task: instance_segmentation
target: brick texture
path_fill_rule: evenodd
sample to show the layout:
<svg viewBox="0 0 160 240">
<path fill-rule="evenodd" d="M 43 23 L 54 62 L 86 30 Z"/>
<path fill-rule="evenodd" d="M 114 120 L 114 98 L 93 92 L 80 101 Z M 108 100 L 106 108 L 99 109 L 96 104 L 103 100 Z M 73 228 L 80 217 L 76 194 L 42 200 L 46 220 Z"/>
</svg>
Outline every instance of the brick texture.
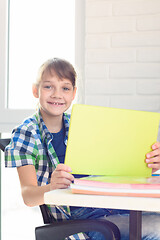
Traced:
<svg viewBox="0 0 160 240">
<path fill-rule="evenodd" d="M 84 98 L 86 104 L 89 104 L 113 107 L 139 110 L 160 112 L 160 0 L 86 0 L 85 13 L 85 77 L 84 82 L 85 94 Z"/>
</svg>

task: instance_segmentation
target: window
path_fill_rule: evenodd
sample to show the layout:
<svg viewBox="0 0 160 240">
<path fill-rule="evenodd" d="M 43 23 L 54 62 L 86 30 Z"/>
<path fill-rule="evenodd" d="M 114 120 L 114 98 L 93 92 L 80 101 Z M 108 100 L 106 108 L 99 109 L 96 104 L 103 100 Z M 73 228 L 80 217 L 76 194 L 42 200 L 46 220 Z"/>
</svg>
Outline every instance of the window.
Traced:
<svg viewBox="0 0 160 240">
<path fill-rule="evenodd" d="M 8 78 L 9 82 L 8 107 L 12 109 L 22 109 L 31 108 L 35 109 L 35 103 L 32 94 L 32 83 L 35 81 L 38 68 L 45 61 L 50 58 L 57 57 L 63 58 L 68 60 L 74 64 L 75 50 L 75 0 L 14 0 L 10 0 L 9 11 L 10 11 L 9 18 L 9 70 Z"/>
<path fill-rule="evenodd" d="M 18 124 L 26 117 L 33 113 L 36 108 L 36 102 L 32 95 L 32 84 L 35 80 L 38 69 L 41 64 L 49 58 L 56 57 L 64 58 L 70 61 L 78 70 L 81 76 L 81 79 L 83 79 L 84 35 L 84 10 L 85 0 L 9 0 L 11 1 L 1 0 L 0 3 L 0 13 L 1 17 L 0 26 L 0 37 L 1 41 L 0 48 L 0 107 L 1 114 L 0 123 L 0 132 L 10 132 L 14 126 Z M 81 93 L 82 84 L 80 81 L 79 93 L 80 101 L 83 102 L 83 96 Z"/>
</svg>

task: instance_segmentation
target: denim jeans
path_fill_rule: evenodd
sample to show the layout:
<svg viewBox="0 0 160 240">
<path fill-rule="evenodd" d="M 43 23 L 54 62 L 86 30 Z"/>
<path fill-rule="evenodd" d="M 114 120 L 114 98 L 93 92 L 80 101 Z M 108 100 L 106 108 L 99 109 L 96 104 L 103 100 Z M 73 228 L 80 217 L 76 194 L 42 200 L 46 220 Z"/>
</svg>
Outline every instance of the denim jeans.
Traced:
<svg viewBox="0 0 160 240">
<path fill-rule="evenodd" d="M 98 208 L 87 208 L 82 207 L 72 210 L 71 212 L 71 218 L 74 219 L 96 219 L 100 218 L 101 219 L 105 219 L 115 223 L 119 228 L 121 233 L 121 239 L 124 240 L 129 240 L 129 211 L 127 210 L 108 209 Z M 142 239 L 145 240 L 160 240 L 160 213 L 143 212 L 142 217 Z M 102 234 L 97 232 L 89 232 L 85 234 L 87 234 L 91 240 L 104 240 L 104 238 Z"/>
</svg>

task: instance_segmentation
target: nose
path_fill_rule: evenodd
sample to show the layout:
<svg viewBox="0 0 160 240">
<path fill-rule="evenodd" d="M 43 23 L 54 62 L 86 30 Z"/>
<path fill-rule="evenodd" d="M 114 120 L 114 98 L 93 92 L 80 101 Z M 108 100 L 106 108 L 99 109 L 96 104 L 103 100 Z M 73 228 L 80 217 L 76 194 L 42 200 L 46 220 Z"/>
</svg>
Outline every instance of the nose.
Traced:
<svg viewBox="0 0 160 240">
<path fill-rule="evenodd" d="M 61 98 L 61 92 L 59 88 L 54 88 L 51 94 L 51 97 L 54 98 Z"/>
</svg>

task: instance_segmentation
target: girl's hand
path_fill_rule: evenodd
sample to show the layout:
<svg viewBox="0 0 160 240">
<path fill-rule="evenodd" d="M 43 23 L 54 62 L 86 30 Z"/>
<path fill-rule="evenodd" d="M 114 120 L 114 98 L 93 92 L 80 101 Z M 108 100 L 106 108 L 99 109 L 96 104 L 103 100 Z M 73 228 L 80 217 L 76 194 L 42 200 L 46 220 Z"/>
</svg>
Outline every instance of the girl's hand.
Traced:
<svg viewBox="0 0 160 240">
<path fill-rule="evenodd" d="M 73 180 L 74 182 L 74 178 L 72 174 L 70 173 L 71 171 L 70 167 L 66 166 L 68 165 L 62 164 L 58 164 L 56 168 L 53 172 L 51 176 L 51 190 L 57 189 L 68 188 L 70 185 Z"/>
<path fill-rule="evenodd" d="M 152 149 L 154 150 L 146 154 L 146 163 L 147 163 L 149 168 L 152 168 L 152 172 L 154 172 L 160 169 L 160 142 L 156 142 L 156 143 L 152 145 Z"/>
</svg>

